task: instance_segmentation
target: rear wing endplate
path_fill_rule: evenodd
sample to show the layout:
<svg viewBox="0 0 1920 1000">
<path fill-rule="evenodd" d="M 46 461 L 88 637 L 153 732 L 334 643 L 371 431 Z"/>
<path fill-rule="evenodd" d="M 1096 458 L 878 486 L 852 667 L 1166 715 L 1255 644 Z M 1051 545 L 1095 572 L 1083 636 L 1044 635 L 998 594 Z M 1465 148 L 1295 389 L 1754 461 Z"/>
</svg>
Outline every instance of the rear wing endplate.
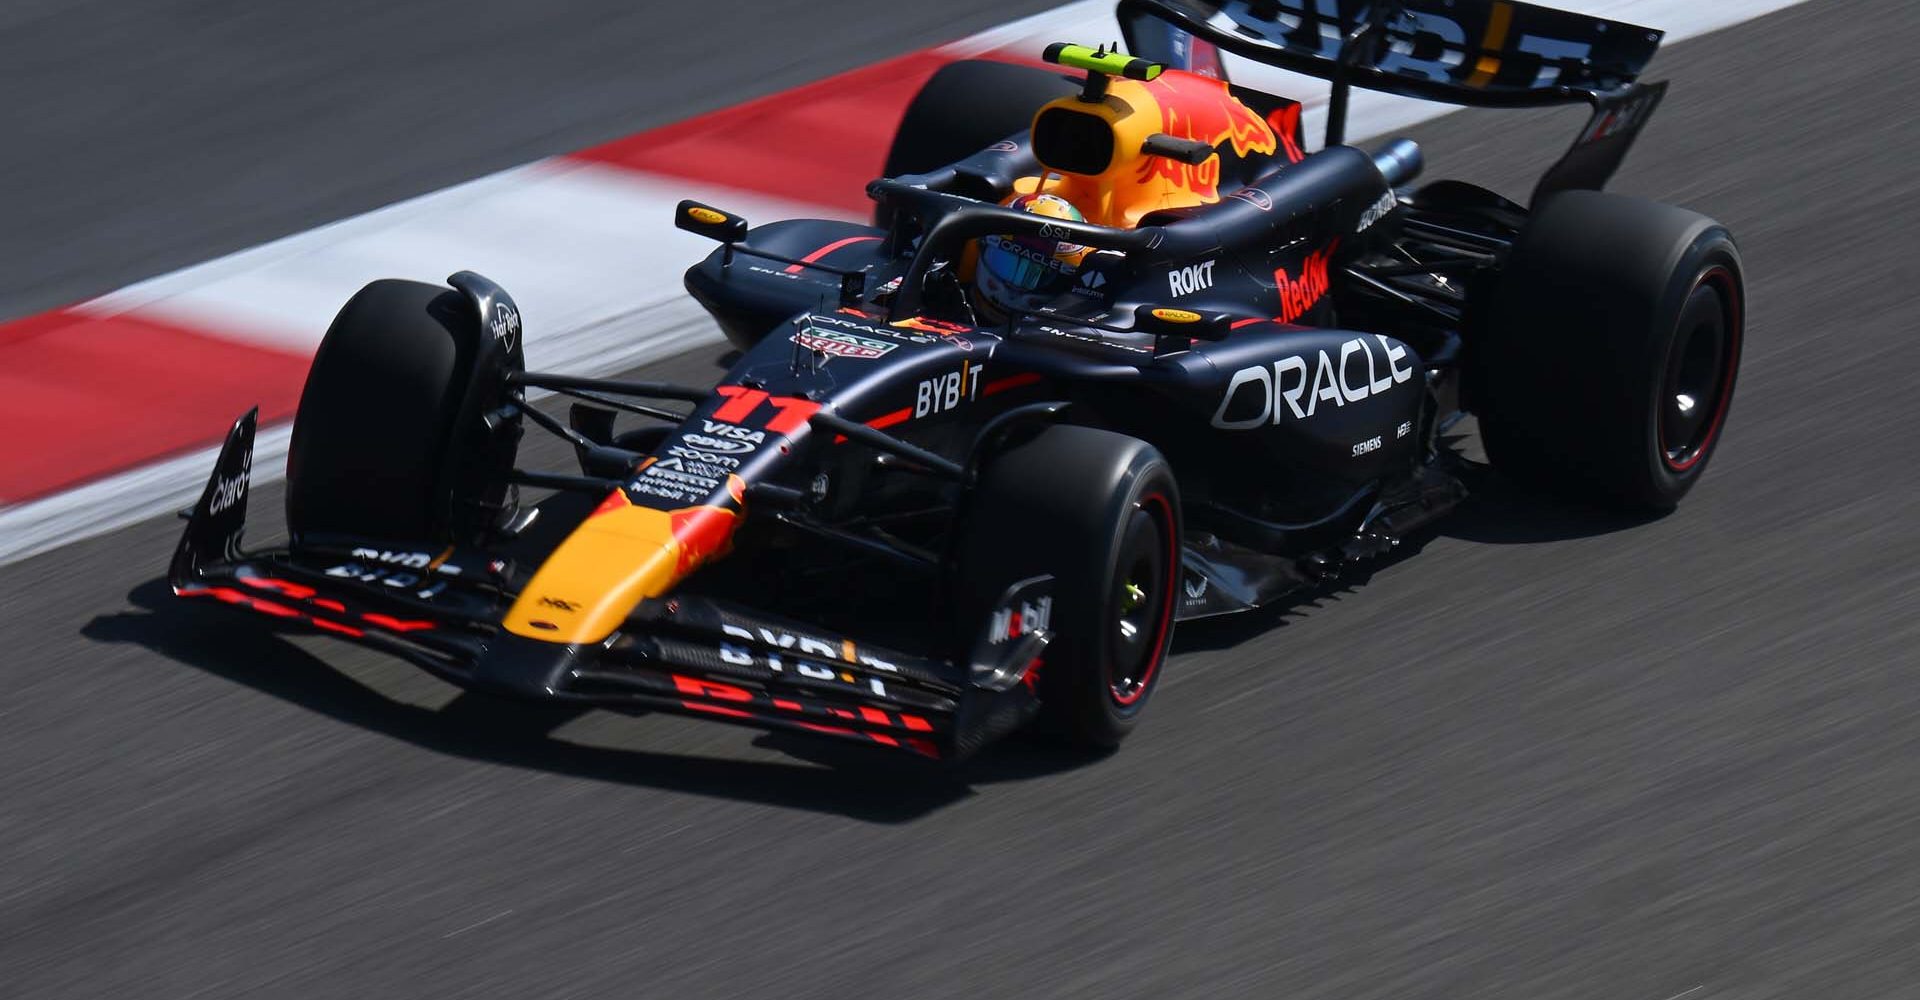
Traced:
<svg viewBox="0 0 1920 1000">
<path fill-rule="evenodd" d="M 1621 163 L 1631 145 L 1664 96 L 1667 88 L 1665 80 L 1649 84 L 1636 84 L 1624 91 L 1596 102 L 1593 113 L 1570 148 L 1541 178 L 1534 191 L 1531 203 L 1537 206 L 1548 196 L 1559 191 L 1580 189 L 1595 190 L 1601 189 Z"/>
</svg>

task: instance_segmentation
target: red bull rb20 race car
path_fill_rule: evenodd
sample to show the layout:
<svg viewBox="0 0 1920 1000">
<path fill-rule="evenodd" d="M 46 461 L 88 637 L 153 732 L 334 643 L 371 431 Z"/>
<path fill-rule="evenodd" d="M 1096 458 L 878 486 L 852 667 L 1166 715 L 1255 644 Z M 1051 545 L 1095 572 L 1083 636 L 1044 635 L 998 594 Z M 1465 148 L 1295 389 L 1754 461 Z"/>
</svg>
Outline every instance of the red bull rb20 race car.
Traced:
<svg viewBox="0 0 1920 1000">
<path fill-rule="evenodd" d="M 1744 312 L 1740 257 L 1726 229 L 1694 212 L 1599 192 L 1665 91 L 1635 80 L 1660 41 L 1658 31 L 1506 0 L 1122 0 L 1127 52 L 1054 44 L 1044 68 L 968 61 L 941 68 L 910 105 L 872 195 L 875 224 L 793 219 L 754 227 L 721 208 L 684 201 L 675 224 L 720 244 L 685 279 L 740 352 L 718 386 L 688 386 L 526 371 L 520 313 L 507 291 L 467 271 L 441 285 L 376 281 L 344 305 L 318 352 L 293 426 L 286 505 L 289 545 L 269 552 L 242 548 L 254 416 L 237 422 L 173 559 L 170 582 L 181 597 L 222 602 L 397 653 L 458 685 L 519 698 L 682 713 L 959 759 L 1013 730 L 1039 724 L 1085 747 L 1112 748 L 1139 722 L 1160 679 L 1176 622 L 1252 609 L 1385 552 L 1455 506 L 1466 492 L 1447 430 L 1475 415 L 1493 466 L 1514 478 L 1631 511 L 1671 509 L 1701 476 L 1723 428 L 1739 364 Z M 1404 138 L 1368 152 L 1343 143 L 1346 96 L 1356 86 L 1465 105 L 1590 104 L 1593 116 L 1524 206 L 1460 179 L 1420 182 L 1421 152 Z M 1333 81 L 1325 144 L 1307 153 L 1299 103 L 1225 80 L 1221 51 Z M 545 472 L 517 467 L 529 424 L 571 445 L 578 468 Z M 564 417 L 527 403 L 535 389 L 570 398 Z"/>
</svg>

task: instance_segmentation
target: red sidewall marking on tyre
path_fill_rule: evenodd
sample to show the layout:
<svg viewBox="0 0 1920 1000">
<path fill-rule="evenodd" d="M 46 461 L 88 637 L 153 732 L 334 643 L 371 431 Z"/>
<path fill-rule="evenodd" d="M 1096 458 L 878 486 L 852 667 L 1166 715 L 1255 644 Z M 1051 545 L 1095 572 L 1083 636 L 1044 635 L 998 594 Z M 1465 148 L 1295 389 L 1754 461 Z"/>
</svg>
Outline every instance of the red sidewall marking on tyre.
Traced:
<svg viewBox="0 0 1920 1000">
<path fill-rule="evenodd" d="M 1741 305 L 1729 270 L 1721 265 L 1715 265 L 1706 272 L 1695 285 L 1696 289 L 1710 282 L 1719 285 L 1723 317 L 1728 333 L 1723 369 L 1716 392 L 1717 399 L 1715 412 L 1704 435 L 1690 457 L 1682 462 L 1674 462 L 1668 454 L 1668 446 L 1662 433 L 1660 445 L 1662 459 L 1669 470 L 1676 473 L 1686 472 L 1701 461 L 1710 450 L 1721 428 L 1728 410 L 1743 345 Z"/>
<path fill-rule="evenodd" d="M 1152 679 L 1166 657 L 1173 616 L 1174 594 L 1180 571 L 1180 558 L 1170 502 L 1161 493 L 1150 493 L 1138 501 L 1141 507 L 1153 506 L 1158 509 L 1157 519 L 1167 550 L 1161 605 L 1146 670 L 1131 693 L 1123 695 L 1113 683 L 1109 683 L 1110 697 L 1121 707 L 1131 707 L 1141 699 L 1149 689 Z"/>
</svg>

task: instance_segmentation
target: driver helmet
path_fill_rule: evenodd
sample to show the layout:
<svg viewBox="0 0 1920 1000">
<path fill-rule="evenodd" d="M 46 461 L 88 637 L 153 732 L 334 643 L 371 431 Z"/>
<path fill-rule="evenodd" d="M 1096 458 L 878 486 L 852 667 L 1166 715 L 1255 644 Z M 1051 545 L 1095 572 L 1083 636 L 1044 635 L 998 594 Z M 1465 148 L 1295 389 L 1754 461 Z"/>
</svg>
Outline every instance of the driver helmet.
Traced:
<svg viewBox="0 0 1920 1000">
<path fill-rule="evenodd" d="M 1090 247 L 1031 236 L 995 236 L 980 239 L 976 283 L 981 299 L 990 309 L 1004 314 L 1031 311 L 1049 303 L 1070 290 L 1079 267 Z M 1084 222 L 1086 217 L 1070 202 L 1056 194 L 1023 194 L 1007 203 L 1009 207 L 1063 221 Z"/>
</svg>

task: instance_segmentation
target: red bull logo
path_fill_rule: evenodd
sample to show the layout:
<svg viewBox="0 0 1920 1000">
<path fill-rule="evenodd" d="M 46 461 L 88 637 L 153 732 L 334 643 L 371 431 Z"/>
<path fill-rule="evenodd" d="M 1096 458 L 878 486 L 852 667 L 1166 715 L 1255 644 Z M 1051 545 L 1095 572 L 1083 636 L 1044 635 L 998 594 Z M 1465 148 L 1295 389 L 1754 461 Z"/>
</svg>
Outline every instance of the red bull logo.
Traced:
<svg viewBox="0 0 1920 1000">
<path fill-rule="evenodd" d="M 1328 268 L 1331 256 L 1338 244 L 1336 240 L 1326 248 L 1309 253 L 1300 266 L 1298 278 L 1291 277 L 1286 268 L 1277 268 L 1274 273 L 1281 310 L 1276 318 L 1278 322 L 1292 323 L 1316 304 L 1329 288 Z"/>
<path fill-rule="evenodd" d="M 1231 94 L 1226 82 L 1170 69 L 1142 88 L 1153 97 L 1161 111 L 1161 132 L 1174 137 L 1202 142 L 1213 148 L 1230 141 L 1236 155 L 1244 157 L 1254 153 L 1272 154 L 1280 147 L 1272 126 Z M 1136 182 L 1145 184 L 1157 177 L 1189 191 L 1208 203 L 1217 201 L 1220 163 L 1217 155 L 1195 166 L 1161 156 L 1142 157 Z"/>
</svg>

